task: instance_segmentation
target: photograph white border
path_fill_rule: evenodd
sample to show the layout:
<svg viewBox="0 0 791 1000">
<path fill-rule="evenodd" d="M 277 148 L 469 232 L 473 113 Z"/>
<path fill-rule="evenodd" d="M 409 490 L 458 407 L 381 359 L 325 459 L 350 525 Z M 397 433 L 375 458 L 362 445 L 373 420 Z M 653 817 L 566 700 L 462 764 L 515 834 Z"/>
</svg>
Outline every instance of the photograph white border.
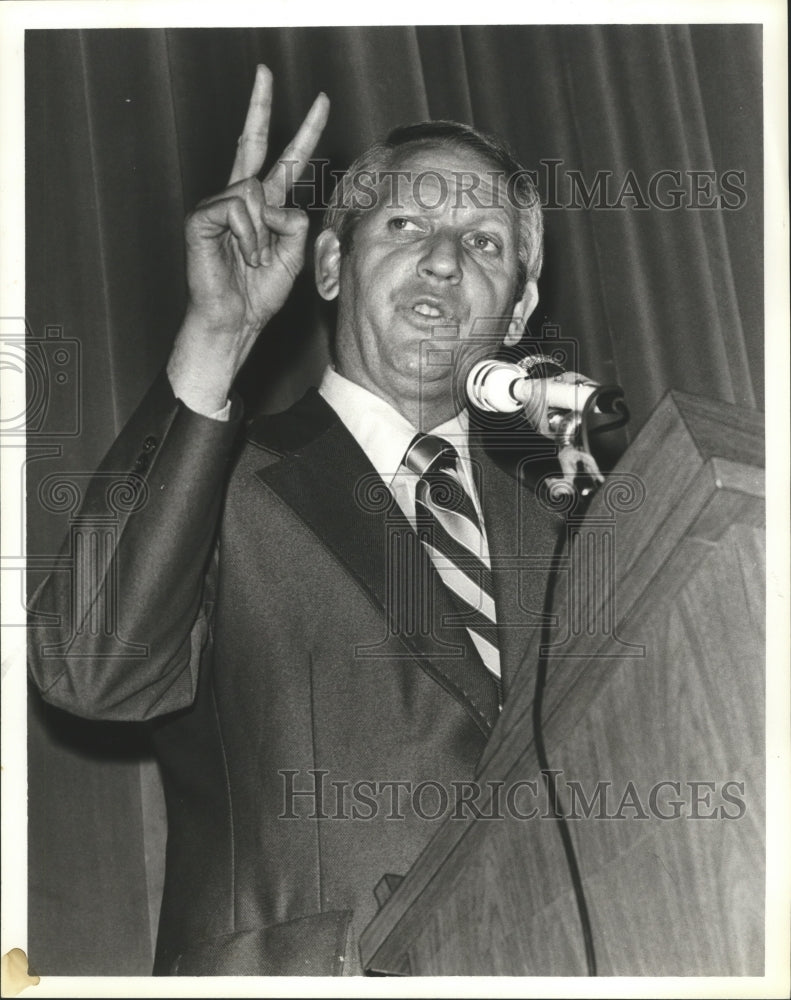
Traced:
<svg viewBox="0 0 791 1000">
<path fill-rule="evenodd" d="M 442 996 L 785 997 L 789 995 L 789 782 L 789 381 L 787 46 L 787 14 L 783 2 L 722 2 L 715 0 L 658 3 L 555 0 L 541 9 L 509 2 L 497 6 L 497 23 L 763 23 L 764 32 L 765 291 L 767 442 L 767 637 L 767 867 L 766 976 L 753 978 L 563 978 L 439 977 L 428 979 L 311 979 L 95 977 L 45 977 L 22 993 L 25 997 L 230 996 Z M 145 27 L 251 27 L 331 24 L 487 24 L 482 5 L 400 2 L 397 11 L 356 4 L 317 5 L 270 0 L 257 6 L 228 0 L 222 4 L 101 0 L 86 2 L 10 2 L 0 4 L 0 139 L 0 317 L 24 317 L 24 31 L 31 28 Z M 24 515 L 20 485 L 25 449 L 2 444 L 2 522 L 3 584 L 2 791 L 2 955 L 15 947 L 27 951 L 26 734 L 26 693 L 21 572 L 14 571 L 24 551 Z M 3 370 L 3 415 L 24 411 L 24 382 Z M 251 24 L 256 9 L 266 23 Z"/>
</svg>

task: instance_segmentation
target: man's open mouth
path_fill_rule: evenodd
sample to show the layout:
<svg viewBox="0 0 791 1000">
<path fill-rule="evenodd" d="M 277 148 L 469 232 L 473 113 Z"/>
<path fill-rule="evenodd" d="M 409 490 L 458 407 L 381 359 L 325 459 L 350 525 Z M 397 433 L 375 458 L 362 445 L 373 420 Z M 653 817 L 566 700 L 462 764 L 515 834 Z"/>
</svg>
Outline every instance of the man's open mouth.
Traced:
<svg viewBox="0 0 791 1000">
<path fill-rule="evenodd" d="M 419 303 L 413 307 L 413 310 L 419 314 L 431 318 L 442 318 L 443 314 L 438 308 L 429 305 L 425 303 Z"/>
<path fill-rule="evenodd" d="M 422 296 L 411 303 L 409 307 L 410 311 L 420 317 L 426 320 L 435 320 L 443 322 L 447 324 L 457 324 L 458 320 L 454 313 L 447 303 L 440 299 L 431 297 Z"/>
</svg>

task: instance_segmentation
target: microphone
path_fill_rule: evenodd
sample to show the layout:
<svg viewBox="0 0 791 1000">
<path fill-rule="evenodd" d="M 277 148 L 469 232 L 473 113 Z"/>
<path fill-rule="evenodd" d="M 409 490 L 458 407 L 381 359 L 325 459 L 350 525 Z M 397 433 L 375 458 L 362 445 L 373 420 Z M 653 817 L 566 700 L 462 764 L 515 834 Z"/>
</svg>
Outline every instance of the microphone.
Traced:
<svg viewBox="0 0 791 1000">
<path fill-rule="evenodd" d="M 484 412 L 511 413 L 523 410 L 527 419 L 539 433 L 555 442 L 561 476 L 550 475 L 547 479 L 551 495 L 572 494 L 586 504 L 604 478 L 589 447 L 589 435 L 622 426 L 629 418 L 621 386 L 601 385 L 575 373 L 567 373 L 557 361 L 544 355 L 530 354 L 515 363 L 496 360 L 482 360 L 472 366 L 466 380 L 466 392 L 470 403 Z M 592 414 L 608 414 L 615 418 L 589 427 Z"/>
<path fill-rule="evenodd" d="M 467 376 L 466 391 L 469 401 L 485 412 L 511 413 L 524 408 L 538 408 L 545 411 L 558 410 L 581 413 L 592 396 L 597 395 L 594 406 L 596 413 L 614 413 L 612 404 L 624 394 L 618 386 L 604 386 L 579 376 L 575 382 L 560 380 L 565 371 L 554 359 L 541 355 L 528 355 L 517 364 L 498 360 L 482 360 L 473 366 Z"/>
</svg>

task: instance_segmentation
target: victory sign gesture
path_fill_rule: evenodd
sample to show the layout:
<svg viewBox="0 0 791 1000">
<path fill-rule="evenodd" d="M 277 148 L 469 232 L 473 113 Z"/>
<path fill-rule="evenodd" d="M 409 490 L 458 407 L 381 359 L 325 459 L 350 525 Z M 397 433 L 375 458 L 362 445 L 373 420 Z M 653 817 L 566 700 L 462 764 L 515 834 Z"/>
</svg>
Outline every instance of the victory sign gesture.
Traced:
<svg viewBox="0 0 791 1000">
<path fill-rule="evenodd" d="M 217 195 L 203 200 L 186 219 L 185 230 L 189 300 L 186 315 L 168 363 L 168 374 L 175 393 L 190 407 L 208 416 L 224 407 L 232 383 L 264 326 L 282 307 L 304 262 L 308 218 L 301 210 L 284 205 L 291 185 L 301 174 L 314 151 L 327 120 L 330 102 L 324 93 L 318 95 L 295 136 L 263 181 L 257 180 L 267 154 L 272 95 L 272 75 L 265 66 L 259 65 L 244 127 L 227 187 Z"/>
</svg>

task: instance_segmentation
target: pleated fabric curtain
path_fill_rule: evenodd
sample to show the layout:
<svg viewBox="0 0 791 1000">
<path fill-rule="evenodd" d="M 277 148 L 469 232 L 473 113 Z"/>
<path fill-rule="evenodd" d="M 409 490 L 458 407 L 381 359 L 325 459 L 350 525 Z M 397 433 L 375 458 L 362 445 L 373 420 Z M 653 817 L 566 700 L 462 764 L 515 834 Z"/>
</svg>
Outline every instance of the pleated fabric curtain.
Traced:
<svg viewBox="0 0 791 1000">
<path fill-rule="evenodd" d="M 80 434 L 37 452 L 47 433 L 30 441 L 28 552 L 43 555 L 54 552 L 68 527 L 67 517 L 43 509 L 36 499 L 38 483 L 53 472 L 93 469 L 167 356 L 185 304 L 181 222 L 190 206 L 225 186 L 257 61 L 273 69 L 276 87 L 270 153 L 279 154 L 319 89 L 332 98 L 331 120 L 317 154 L 333 170 L 343 169 L 367 143 L 398 124 L 428 118 L 452 118 L 500 133 L 537 175 L 546 210 L 546 265 L 529 337 L 552 331 L 576 344 L 581 370 L 624 387 L 634 419 L 612 447 L 620 451 L 670 387 L 753 408 L 763 406 L 762 132 L 761 29 L 750 25 L 504 26 L 28 31 L 26 38 L 27 318 L 35 337 L 54 325 L 81 344 L 81 386 L 77 400 L 52 396 L 48 427 L 79 405 Z M 139 728 L 81 723 L 44 707 L 30 692 L 30 955 L 34 968 L 45 974 L 144 974 L 149 971 L 163 865 L 164 811 Z M 248 408 L 283 409 L 318 378 L 327 360 L 332 317 L 313 292 L 309 262 L 286 308 L 264 333 L 239 383 Z M 315 230 L 321 213 L 309 212 Z"/>
</svg>

